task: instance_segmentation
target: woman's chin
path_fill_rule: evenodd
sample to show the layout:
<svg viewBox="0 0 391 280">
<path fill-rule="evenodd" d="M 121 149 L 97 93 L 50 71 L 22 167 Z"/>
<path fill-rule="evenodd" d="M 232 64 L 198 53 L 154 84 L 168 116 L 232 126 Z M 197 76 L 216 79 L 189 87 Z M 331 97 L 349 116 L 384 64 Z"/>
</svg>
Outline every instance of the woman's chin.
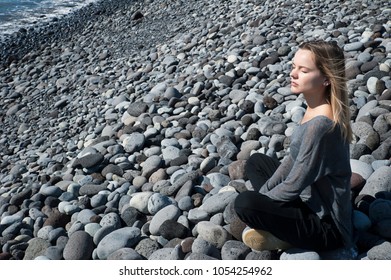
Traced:
<svg viewBox="0 0 391 280">
<path fill-rule="evenodd" d="M 292 94 L 300 94 L 301 92 L 299 90 L 298 91 L 296 87 L 291 86 L 290 89 Z"/>
</svg>

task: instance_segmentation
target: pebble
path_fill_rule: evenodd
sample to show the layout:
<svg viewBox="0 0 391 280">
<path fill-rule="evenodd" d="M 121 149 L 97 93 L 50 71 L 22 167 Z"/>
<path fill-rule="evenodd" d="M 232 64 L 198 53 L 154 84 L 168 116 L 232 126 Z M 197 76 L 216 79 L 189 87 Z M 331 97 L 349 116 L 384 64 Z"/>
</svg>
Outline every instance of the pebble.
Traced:
<svg viewBox="0 0 391 280">
<path fill-rule="evenodd" d="M 168 205 L 157 212 L 153 217 L 149 226 L 149 230 L 152 235 L 157 235 L 159 234 L 159 230 L 161 226 L 165 221 L 170 220 L 175 220 L 180 216 L 181 212 L 179 208 L 177 206 L 173 205 Z"/>
<path fill-rule="evenodd" d="M 374 202 L 370 204 L 369 212 L 369 216 L 371 220 L 375 223 L 382 222 L 380 221 L 391 219 L 391 211 L 390 213 L 391 207 L 391 200 L 382 199 L 378 198 Z"/>
<path fill-rule="evenodd" d="M 202 239 L 210 243 L 218 248 L 222 248 L 222 247 L 225 243 L 225 242 L 229 240 L 230 235 L 222 226 L 218 225 L 215 224 L 209 221 L 202 221 L 197 224 L 196 228 L 199 235 Z"/>
<path fill-rule="evenodd" d="M 102 260 L 107 259 L 109 255 L 120 249 L 127 247 L 131 247 L 137 244 L 140 238 L 141 232 L 139 228 L 133 227 L 125 227 L 116 230 L 106 235 L 98 244 L 96 251 L 97 257 Z"/>
<path fill-rule="evenodd" d="M 33 260 L 130 259 L 202 260 L 325 259 L 390 259 L 391 226 L 390 208 L 391 194 L 391 134 L 390 29 L 388 2 L 383 0 L 370 4 L 350 0 L 336 5 L 332 1 L 307 3 L 277 0 L 265 3 L 258 1 L 119 1 L 113 6 L 110 1 L 99 1 L 54 22 L 30 28 L 23 36 L 12 36 L 0 40 L 0 117 L 2 125 L 0 140 L 0 258 Z M 281 160 L 289 151 L 289 138 L 303 116 L 305 105 L 302 96 L 292 95 L 289 88 L 289 65 L 299 42 L 318 38 L 337 41 L 345 51 L 354 140 L 351 145 L 352 191 L 354 195 L 354 225 L 358 231 L 358 255 L 338 250 L 331 252 L 313 252 L 295 248 L 283 252 L 253 251 L 240 240 L 245 225 L 236 216 L 232 206 L 235 196 L 251 187 L 244 175 L 244 164 L 252 152 L 262 152 Z M 309 5 L 314 12 L 322 8 L 315 22 L 308 12 Z M 149 15 L 134 22 L 139 11 Z M 361 19 L 370 12 L 371 21 Z M 182 11 L 192 10 L 192 18 Z M 339 23 L 331 22 L 332 17 L 340 19 Z"/>
<path fill-rule="evenodd" d="M 107 258 L 107 260 L 143 260 L 144 258 L 133 249 L 131 248 L 122 248 L 110 254 Z"/>
<path fill-rule="evenodd" d="M 280 258 L 282 260 L 320 260 L 321 258 L 319 254 L 317 252 L 304 250 L 302 249 L 292 248 L 294 249 L 289 249 L 283 252 Z"/>
<path fill-rule="evenodd" d="M 391 247 L 391 243 L 386 241 L 370 249 L 367 254 L 369 260 L 390 260 L 391 258 L 390 254 L 389 254 Z"/>
<path fill-rule="evenodd" d="M 91 256 L 94 249 L 93 239 L 92 238 L 87 232 L 83 231 L 77 231 L 71 235 L 65 247 L 63 252 L 63 256 L 65 260 L 86 260 L 90 259 L 90 255 Z"/>
<path fill-rule="evenodd" d="M 361 194 L 365 194 L 370 195 L 376 197 L 376 194 L 383 191 L 387 192 L 391 192 L 391 167 L 389 166 L 382 166 L 374 171 L 367 180 L 367 181 L 364 187 L 360 193 Z"/>
<path fill-rule="evenodd" d="M 229 203 L 235 199 L 238 194 L 236 191 L 222 191 L 208 198 L 198 209 L 203 210 L 210 215 L 223 212 L 226 207 Z"/>
<path fill-rule="evenodd" d="M 223 246 L 221 250 L 221 259 L 224 260 L 242 260 L 246 258 L 246 257 L 250 252 L 252 250 L 248 247 L 242 242 L 235 240 L 228 240 Z"/>
</svg>

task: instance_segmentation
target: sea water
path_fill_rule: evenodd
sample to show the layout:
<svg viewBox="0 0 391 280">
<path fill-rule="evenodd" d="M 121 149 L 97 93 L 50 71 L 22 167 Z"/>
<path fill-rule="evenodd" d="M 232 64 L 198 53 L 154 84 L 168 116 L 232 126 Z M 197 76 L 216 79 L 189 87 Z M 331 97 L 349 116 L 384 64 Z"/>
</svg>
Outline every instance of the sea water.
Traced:
<svg viewBox="0 0 391 280">
<path fill-rule="evenodd" d="M 74 10 L 93 2 L 97 2 L 97 0 L 0 0 L 0 35 L 10 34 L 22 28 L 26 28 L 27 29 L 33 25 L 42 21 L 48 21 L 52 19 L 69 13 Z"/>
</svg>

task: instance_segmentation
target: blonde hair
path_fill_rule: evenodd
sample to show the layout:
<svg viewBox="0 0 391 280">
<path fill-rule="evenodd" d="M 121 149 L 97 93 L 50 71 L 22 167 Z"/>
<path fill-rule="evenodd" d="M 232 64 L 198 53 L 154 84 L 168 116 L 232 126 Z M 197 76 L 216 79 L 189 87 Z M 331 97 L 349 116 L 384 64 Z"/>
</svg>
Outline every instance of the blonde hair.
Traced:
<svg viewBox="0 0 391 280">
<path fill-rule="evenodd" d="M 311 51 L 314 55 L 315 62 L 318 68 L 321 72 L 329 81 L 329 86 L 327 86 L 326 90 L 328 101 L 331 106 L 335 125 L 339 125 L 341 129 L 342 135 L 346 141 L 350 143 L 352 140 L 352 131 L 350 123 L 350 114 L 346 75 L 345 68 L 345 59 L 343 51 L 335 42 L 328 42 L 320 40 L 318 41 L 311 41 L 300 44 L 299 48 L 302 49 Z"/>
</svg>

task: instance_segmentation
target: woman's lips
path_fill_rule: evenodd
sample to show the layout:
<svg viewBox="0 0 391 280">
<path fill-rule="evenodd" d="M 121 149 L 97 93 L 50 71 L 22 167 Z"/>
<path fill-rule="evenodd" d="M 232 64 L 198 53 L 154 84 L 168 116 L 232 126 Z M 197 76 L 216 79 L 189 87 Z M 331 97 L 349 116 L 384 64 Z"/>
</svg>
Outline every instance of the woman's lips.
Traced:
<svg viewBox="0 0 391 280">
<path fill-rule="evenodd" d="M 298 86 L 298 84 L 294 82 L 291 82 L 291 86 L 296 87 Z"/>
</svg>

